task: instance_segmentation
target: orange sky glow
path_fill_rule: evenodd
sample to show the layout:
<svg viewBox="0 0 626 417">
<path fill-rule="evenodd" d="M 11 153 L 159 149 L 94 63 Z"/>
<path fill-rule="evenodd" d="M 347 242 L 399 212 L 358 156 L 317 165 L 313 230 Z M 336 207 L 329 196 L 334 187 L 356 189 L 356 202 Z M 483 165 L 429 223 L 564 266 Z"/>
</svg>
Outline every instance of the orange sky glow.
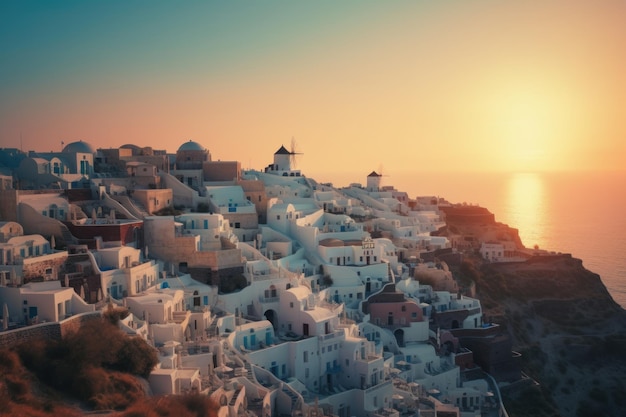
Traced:
<svg viewBox="0 0 626 417">
<path fill-rule="evenodd" d="M 61 150 L 61 142 L 83 140 L 104 148 L 130 143 L 173 152 L 189 138 L 206 146 L 216 160 L 239 160 L 245 168 L 263 169 L 281 144 L 289 146 L 293 137 L 302 153 L 297 167 L 313 178 L 329 172 L 369 172 L 383 166 L 387 173 L 433 171 L 496 171 L 623 170 L 626 153 L 626 1 L 546 1 L 510 2 L 478 0 L 474 1 L 320 2 L 243 2 L 153 3 L 141 5 L 114 1 L 88 7 L 80 2 L 63 4 L 4 1 L 0 6 L 0 42 L 4 53 L 0 74 L 0 146 L 42 151 Z"/>
</svg>

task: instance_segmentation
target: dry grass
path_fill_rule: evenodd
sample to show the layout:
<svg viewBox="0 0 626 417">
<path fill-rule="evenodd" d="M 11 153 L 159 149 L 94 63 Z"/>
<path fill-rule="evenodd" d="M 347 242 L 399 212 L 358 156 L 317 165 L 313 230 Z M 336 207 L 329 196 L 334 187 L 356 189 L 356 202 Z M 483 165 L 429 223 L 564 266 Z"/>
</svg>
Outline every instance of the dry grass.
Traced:
<svg viewBox="0 0 626 417">
<path fill-rule="evenodd" d="M 217 417 L 217 411 L 219 408 L 209 397 L 197 395 L 187 395 L 185 396 L 169 396 L 156 398 L 146 399 L 134 405 L 115 417 Z"/>
<path fill-rule="evenodd" d="M 55 415 L 82 415 L 80 410 L 62 405 L 63 397 L 69 395 L 74 401 L 90 409 L 103 410 L 124 410 L 146 397 L 139 376 L 148 376 L 157 361 L 156 351 L 141 339 L 129 337 L 108 319 L 88 323 L 79 330 L 60 341 L 48 340 L 37 340 L 0 353 L 0 415 L 24 416 Z"/>
</svg>

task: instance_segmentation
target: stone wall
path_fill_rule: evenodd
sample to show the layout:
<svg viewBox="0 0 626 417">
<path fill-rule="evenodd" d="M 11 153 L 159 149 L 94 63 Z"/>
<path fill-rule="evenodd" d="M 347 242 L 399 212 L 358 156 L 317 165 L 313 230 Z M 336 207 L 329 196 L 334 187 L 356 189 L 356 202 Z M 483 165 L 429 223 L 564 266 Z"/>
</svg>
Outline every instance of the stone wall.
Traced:
<svg viewBox="0 0 626 417">
<path fill-rule="evenodd" d="M 0 221 L 17 221 L 17 202 L 18 190 L 0 190 Z"/>
<path fill-rule="evenodd" d="M 68 257 L 68 253 L 64 251 L 55 254 L 32 258 L 24 259 L 22 277 L 24 285 L 25 284 L 32 281 L 37 282 L 53 280 L 58 280 L 65 272 L 65 263 Z M 45 273 L 48 271 L 52 271 L 49 273 Z"/>
<path fill-rule="evenodd" d="M 84 324 L 92 320 L 101 318 L 101 311 L 78 314 L 60 322 L 48 323 L 44 323 L 6 331 L 0 333 L 0 348 L 9 348 L 23 343 L 27 343 L 39 339 L 46 339 L 59 340 L 71 332 L 76 331 Z"/>
<path fill-rule="evenodd" d="M 258 215 L 258 223 L 266 224 L 267 220 L 267 207 L 268 199 L 265 191 L 265 187 L 262 181 L 254 180 L 241 180 L 236 183 L 243 188 L 245 196 L 256 206 L 256 211 Z"/>
<path fill-rule="evenodd" d="M 236 181 L 240 178 L 241 166 L 239 161 L 205 161 L 202 166 L 204 180 L 207 181 L 219 182 L 224 181 Z"/>
</svg>

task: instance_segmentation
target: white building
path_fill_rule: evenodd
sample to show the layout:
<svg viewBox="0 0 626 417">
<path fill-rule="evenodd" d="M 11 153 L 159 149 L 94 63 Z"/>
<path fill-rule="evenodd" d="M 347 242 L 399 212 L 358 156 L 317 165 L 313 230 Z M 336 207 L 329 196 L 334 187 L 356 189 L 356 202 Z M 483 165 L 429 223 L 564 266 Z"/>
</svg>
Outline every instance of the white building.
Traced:
<svg viewBox="0 0 626 417">
<path fill-rule="evenodd" d="M 60 281 L 50 281 L 25 284 L 20 287 L 0 287 L 0 303 L 7 306 L 9 314 L 9 322 L 21 325 L 25 325 L 46 322 L 57 322 L 73 315 L 93 311 L 95 307 L 84 302 L 72 288 L 62 287 Z"/>
</svg>

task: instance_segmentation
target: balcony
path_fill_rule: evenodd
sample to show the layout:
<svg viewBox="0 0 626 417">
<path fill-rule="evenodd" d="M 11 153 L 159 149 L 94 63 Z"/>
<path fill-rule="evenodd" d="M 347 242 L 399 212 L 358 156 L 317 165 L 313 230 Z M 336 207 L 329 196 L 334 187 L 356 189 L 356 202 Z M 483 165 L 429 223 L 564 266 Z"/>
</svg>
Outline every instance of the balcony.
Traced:
<svg viewBox="0 0 626 417">
<path fill-rule="evenodd" d="M 342 333 L 338 332 L 333 332 L 326 334 L 322 335 L 318 335 L 319 340 L 322 342 L 327 341 L 339 336 Z"/>
</svg>

